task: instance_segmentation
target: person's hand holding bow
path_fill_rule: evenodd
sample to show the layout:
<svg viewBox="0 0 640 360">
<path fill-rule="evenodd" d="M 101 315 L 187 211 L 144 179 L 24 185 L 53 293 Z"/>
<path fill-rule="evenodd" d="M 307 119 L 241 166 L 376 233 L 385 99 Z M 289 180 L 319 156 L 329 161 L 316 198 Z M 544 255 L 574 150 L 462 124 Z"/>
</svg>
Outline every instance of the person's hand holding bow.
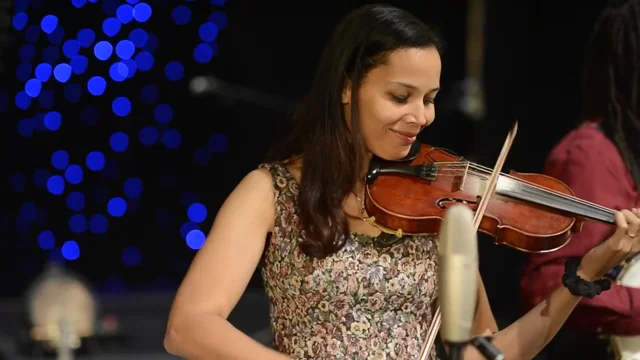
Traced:
<svg viewBox="0 0 640 360">
<path fill-rule="evenodd" d="M 640 251 L 640 210 L 636 209 L 616 211 L 616 222 L 617 228 L 614 234 L 604 242 L 590 250 L 582 259 L 578 272 L 581 277 L 588 281 L 592 281 L 601 277 L 609 270 L 623 262 L 624 260 Z"/>
</svg>

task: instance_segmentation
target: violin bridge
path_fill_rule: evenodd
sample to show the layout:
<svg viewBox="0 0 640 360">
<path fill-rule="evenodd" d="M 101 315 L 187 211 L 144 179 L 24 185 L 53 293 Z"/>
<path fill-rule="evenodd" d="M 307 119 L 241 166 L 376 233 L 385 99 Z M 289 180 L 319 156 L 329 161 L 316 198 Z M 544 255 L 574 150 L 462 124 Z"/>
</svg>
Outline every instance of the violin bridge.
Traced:
<svg viewBox="0 0 640 360">
<path fill-rule="evenodd" d="M 468 172 L 469 168 L 469 162 L 467 161 L 463 171 L 461 175 L 455 175 L 453 179 L 452 188 L 452 192 L 459 191 L 463 191 L 467 177 Z"/>
</svg>

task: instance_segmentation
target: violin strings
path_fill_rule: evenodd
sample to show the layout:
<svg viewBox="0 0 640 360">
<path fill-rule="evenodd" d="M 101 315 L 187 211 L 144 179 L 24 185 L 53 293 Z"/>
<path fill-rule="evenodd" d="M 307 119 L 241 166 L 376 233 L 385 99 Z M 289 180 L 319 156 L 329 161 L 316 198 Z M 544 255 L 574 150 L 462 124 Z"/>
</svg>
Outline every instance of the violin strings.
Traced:
<svg viewBox="0 0 640 360">
<path fill-rule="evenodd" d="M 467 169 L 472 171 L 464 171 L 469 175 L 473 175 L 483 180 L 488 180 L 488 175 L 490 175 L 492 171 L 490 168 L 470 162 L 437 162 L 433 164 L 438 166 L 437 174 L 442 174 L 445 176 L 455 176 L 449 174 L 445 175 L 440 171 L 442 166 L 442 170 L 459 171 Z M 502 176 L 525 184 L 535 188 L 539 191 L 567 200 L 582 204 L 591 208 L 596 211 L 598 210 L 606 212 L 607 214 L 611 214 L 612 210 L 603 206 L 572 196 L 551 190 L 543 188 L 527 182 L 508 174 L 501 173 Z"/>
</svg>

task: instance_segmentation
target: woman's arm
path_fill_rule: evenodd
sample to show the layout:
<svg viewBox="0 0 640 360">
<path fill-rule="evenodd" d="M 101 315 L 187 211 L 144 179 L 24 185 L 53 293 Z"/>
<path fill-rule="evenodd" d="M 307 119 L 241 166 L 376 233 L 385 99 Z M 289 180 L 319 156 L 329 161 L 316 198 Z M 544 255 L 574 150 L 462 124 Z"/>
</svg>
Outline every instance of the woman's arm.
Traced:
<svg viewBox="0 0 640 360">
<path fill-rule="evenodd" d="M 552 293 L 548 299 L 542 302 L 522 317 L 508 327 L 496 334 L 493 339 L 493 344 L 502 351 L 505 359 L 513 360 L 522 359 L 530 359 L 537 355 L 557 333 L 582 297 L 572 295 L 563 285 Z M 640 251 L 640 225 L 639 212 L 634 209 L 633 213 L 626 210 L 616 213 L 617 230 L 614 235 L 604 243 L 592 249 L 582 260 L 578 275 L 584 279 L 590 281 L 600 278 L 605 272 L 635 252 Z M 478 319 L 493 319 L 489 305 L 480 297 L 478 301 L 478 311 L 474 328 L 474 334 L 478 335 L 477 330 L 483 330 L 491 326 L 480 323 Z M 481 360 L 485 358 L 474 348 L 470 345 L 465 351 L 464 360 Z M 627 230 L 632 234 L 638 234 L 633 239 L 626 234 Z M 479 289 L 480 295 L 485 289 Z M 478 285 L 483 288 L 482 282 Z"/>
<path fill-rule="evenodd" d="M 288 357 L 264 346 L 241 332 L 230 324 L 226 319 L 239 300 L 258 264 L 264 249 L 266 237 L 273 226 L 275 216 L 274 193 L 271 176 L 267 170 L 261 169 L 251 172 L 245 177 L 227 199 L 219 211 L 204 246 L 197 253 L 178 291 L 171 310 L 164 341 L 165 349 L 171 354 L 188 359 L 221 359 L 246 360 L 263 359 L 267 360 L 288 359 Z"/>
</svg>

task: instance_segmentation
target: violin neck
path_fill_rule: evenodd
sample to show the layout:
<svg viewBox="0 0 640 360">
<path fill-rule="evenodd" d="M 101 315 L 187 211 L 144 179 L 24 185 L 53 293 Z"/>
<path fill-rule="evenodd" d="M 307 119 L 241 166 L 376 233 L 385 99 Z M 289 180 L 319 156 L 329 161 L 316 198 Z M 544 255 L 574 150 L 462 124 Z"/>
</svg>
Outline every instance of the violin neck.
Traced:
<svg viewBox="0 0 640 360">
<path fill-rule="evenodd" d="M 506 175 L 501 175 L 496 185 L 496 193 L 500 195 L 527 202 L 547 207 L 569 214 L 591 220 L 613 225 L 616 223 L 614 211 L 605 207 L 583 200 L 579 198 L 539 187 L 516 178 Z"/>
</svg>

